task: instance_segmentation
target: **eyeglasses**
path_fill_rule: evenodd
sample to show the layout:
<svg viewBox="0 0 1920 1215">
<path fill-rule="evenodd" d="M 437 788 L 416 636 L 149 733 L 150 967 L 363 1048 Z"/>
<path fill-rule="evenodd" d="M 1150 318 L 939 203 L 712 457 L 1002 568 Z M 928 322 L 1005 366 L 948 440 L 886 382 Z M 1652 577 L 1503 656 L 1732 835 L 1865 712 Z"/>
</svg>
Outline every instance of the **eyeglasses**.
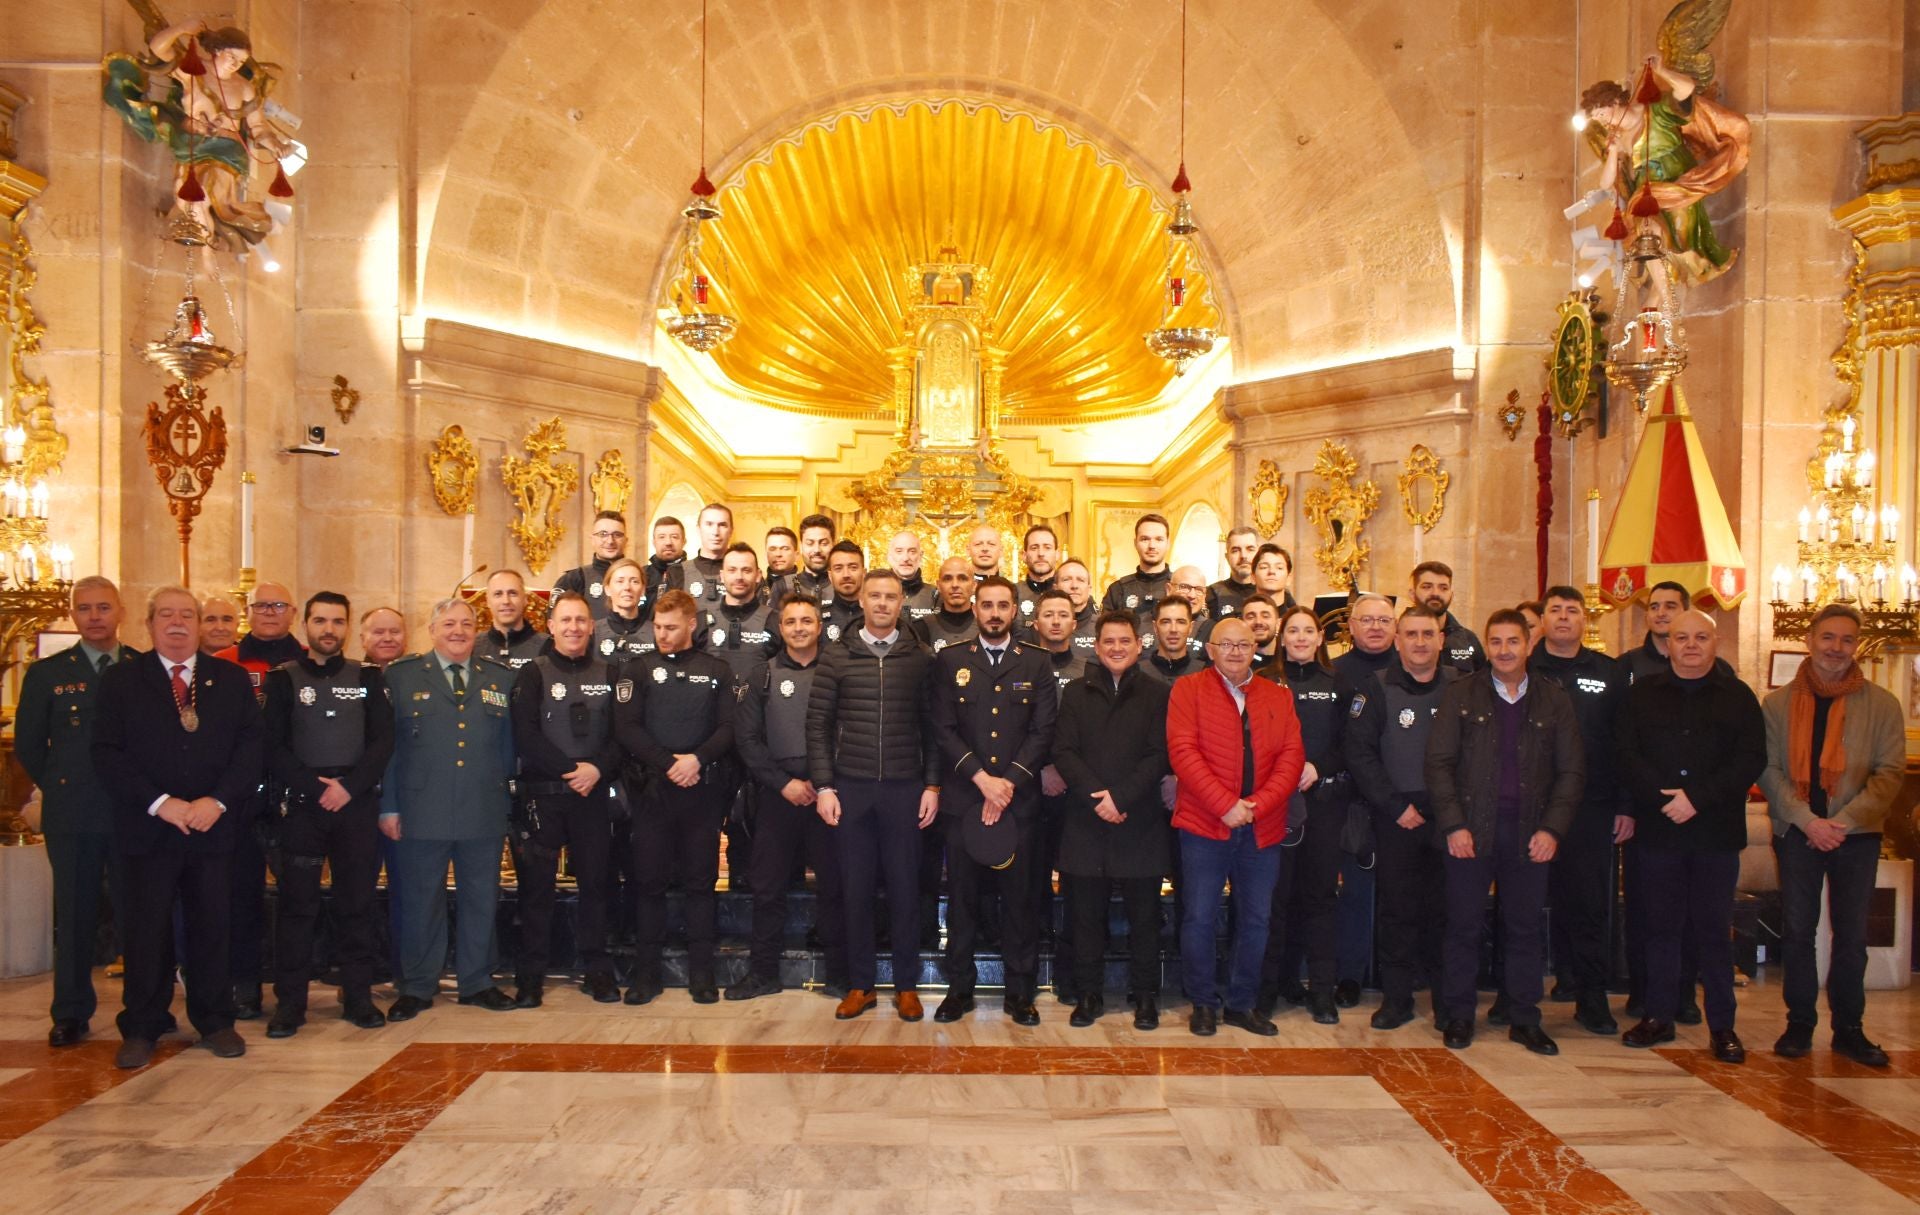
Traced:
<svg viewBox="0 0 1920 1215">
<path fill-rule="evenodd" d="M 1218 641 L 1210 643 L 1213 648 L 1223 654 L 1235 654 L 1253 651 L 1256 647 L 1255 643 L 1250 641 Z"/>
<path fill-rule="evenodd" d="M 1174 583 L 1173 589 L 1180 592 L 1187 593 L 1203 592 L 1206 588 L 1204 585 L 1187 583 Z"/>
<path fill-rule="evenodd" d="M 280 613 L 288 611 L 292 605 L 284 601 L 273 601 L 271 602 L 256 602 L 251 605 L 253 610 L 272 613 Z"/>
<path fill-rule="evenodd" d="M 591 534 L 596 539 L 617 539 L 624 540 L 628 534 L 622 531 L 596 531 Z"/>
<path fill-rule="evenodd" d="M 1380 616 L 1354 617 L 1352 622 L 1358 625 L 1381 626 L 1388 626 L 1394 623 L 1393 618 Z"/>
</svg>

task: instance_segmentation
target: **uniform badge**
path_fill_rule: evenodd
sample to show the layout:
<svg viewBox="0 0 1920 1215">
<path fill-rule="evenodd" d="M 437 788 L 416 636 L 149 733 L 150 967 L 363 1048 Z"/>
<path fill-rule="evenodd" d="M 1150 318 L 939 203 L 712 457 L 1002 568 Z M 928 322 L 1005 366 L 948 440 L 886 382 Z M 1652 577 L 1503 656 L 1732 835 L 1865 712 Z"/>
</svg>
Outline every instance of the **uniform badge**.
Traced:
<svg viewBox="0 0 1920 1215">
<path fill-rule="evenodd" d="M 710 635 L 711 644 L 717 647 L 725 644 L 727 638 L 727 634 L 725 630 L 720 628 L 715 628 Z"/>
<path fill-rule="evenodd" d="M 1363 714 L 1367 701 L 1366 695 L 1361 694 L 1354 696 L 1349 708 L 1349 717 L 1356 720 Z"/>
<path fill-rule="evenodd" d="M 1020 605 L 1021 613 L 1026 616 L 1031 616 L 1035 607 L 1035 601 L 1031 600 L 1025 600 Z"/>
<path fill-rule="evenodd" d="M 298 694 L 298 698 L 301 704 L 310 706 L 316 703 L 317 697 L 316 691 L 311 685 L 300 687 Z"/>
<path fill-rule="evenodd" d="M 1398 715 L 1398 723 L 1402 729 L 1411 729 L 1418 717 L 1414 709 L 1408 708 L 1403 708 Z"/>
<path fill-rule="evenodd" d="M 937 654 L 947 646 L 948 642 L 944 639 L 935 639 L 932 646 L 933 652 Z"/>
<path fill-rule="evenodd" d="M 1139 606 L 1140 598 L 1137 594 L 1129 594 L 1126 598 L 1125 602 L 1127 609 L 1135 609 Z"/>
<path fill-rule="evenodd" d="M 605 656 L 611 656 L 614 652 L 616 647 L 616 643 L 614 639 L 610 637 L 602 640 L 600 644 L 601 653 Z"/>
<path fill-rule="evenodd" d="M 788 679 L 781 681 L 778 689 L 781 696 L 786 698 L 790 698 L 795 694 L 796 686 L 792 680 Z"/>
<path fill-rule="evenodd" d="M 631 700 L 633 689 L 633 682 L 628 679 L 618 680 L 615 686 L 615 692 L 616 700 L 620 703 L 627 703 Z"/>
<path fill-rule="evenodd" d="M 652 673 L 652 677 L 656 683 L 662 683 L 666 682 L 668 677 L 665 667 L 655 667 Z"/>
<path fill-rule="evenodd" d="M 566 699 L 567 691 L 566 685 L 557 682 L 551 685 L 550 694 L 555 701 L 560 701 Z"/>
<path fill-rule="evenodd" d="M 484 704 L 499 708 L 506 708 L 508 698 L 506 692 L 490 688 L 482 688 L 481 693 L 481 699 Z"/>
<path fill-rule="evenodd" d="M 964 688 L 969 685 L 971 678 L 971 669 L 963 667 L 955 673 L 955 682 L 957 686 Z"/>
<path fill-rule="evenodd" d="M 590 584 L 588 591 L 591 598 L 600 598 L 604 596 L 604 587 L 602 583 L 597 581 Z"/>
<path fill-rule="evenodd" d="M 688 584 L 688 593 L 697 599 L 703 594 L 704 586 L 702 582 L 695 581 Z"/>
<path fill-rule="evenodd" d="M 836 624 L 829 624 L 825 630 L 830 641 L 838 641 L 841 636 L 841 628 Z"/>
</svg>

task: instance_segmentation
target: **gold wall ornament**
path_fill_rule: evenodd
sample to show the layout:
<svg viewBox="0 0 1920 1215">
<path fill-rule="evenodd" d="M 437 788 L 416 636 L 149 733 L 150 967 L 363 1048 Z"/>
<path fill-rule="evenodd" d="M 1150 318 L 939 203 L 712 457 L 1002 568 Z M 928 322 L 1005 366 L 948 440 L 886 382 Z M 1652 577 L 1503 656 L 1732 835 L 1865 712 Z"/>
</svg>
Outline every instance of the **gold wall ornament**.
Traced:
<svg viewBox="0 0 1920 1215">
<path fill-rule="evenodd" d="M 453 516 L 474 513 L 479 467 L 477 450 L 459 424 L 448 424 L 430 446 L 427 455 L 427 465 L 434 497 L 443 513 Z"/>
<path fill-rule="evenodd" d="M 1284 513 L 1290 491 L 1276 463 L 1268 459 L 1261 459 L 1249 489 L 1250 516 L 1252 525 L 1261 540 L 1265 540 L 1277 533 L 1284 524 Z"/>
<path fill-rule="evenodd" d="M 1450 474 L 1441 468 L 1438 459 L 1427 445 L 1415 444 L 1403 464 L 1403 471 L 1398 478 L 1403 514 L 1410 525 L 1429 532 L 1436 526 L 1443 514 L 1445 494 L 1450 483 Z"/>
<path fill-rule="evenodd" d="M 619 449 L 611 449 L 602 453 L 589 480 L 596 511 L 615 511 L 625 513 L 635 488 L 635 479 Z"/>
<path fill-rule="evenodd" d="M 25 432 L 24 453 L 15 471 L 29 484 L 60 470 L 69 442 L 56 426 L 47 379 L 32 374 L 27 362 L 38 355 L 47 328 L 37 313 L 31 295 L 37 281 L 34 253 L 25 229 L 25 209 L 45 185 L 44 179 L 5 159 L 0 159 L 0 214 L 7 222 L 5 244 L 0 246 L 0 345 L 5 345 L 7 368 L 6 408 L 0 426 L 17 427 Z"/>
<path fill-rule="evenodd" d="M 226 425 L 221 408 L 215 406 L 210 413 L 204 409 L 205 389 L 196 381 L 175 381 L 164 388 L 166 407 L 150 402 L 143 431 L 148 459 L 177 526 L 180 542 L 180 584 L 190 586 L 190 546 L 193 521 L 200 513 L 203 500 L 226 456 Z"/>
<path fill-rule="evenodd" d="M 1496 417 L 1510 442 L 1515 440 L 1526 420 L 1526 410 L 1519 404 L 1520 392 L 1517 388 L 1509 391 L 1502 406 L 1496 411 Z"/>
<path fill-rule="evenodd" d="M 360 392 L 351 387 L 346 376 L 335 374 L 330 395 L 333 406 L 343 425 L 350 421 L 360 402 Z"/>
<path fill-rule="evenodd" d="M 509 456 L 502 461 L 502 479 L 514 500 L 518 515 L 508 527 L 528 562 L 530 573 L 539 574 L 566 533 L 562 511 L 566 500 L 578 490 L 579 470 L 555 459 L 566 450 L 567 441 L 562 420 L 557 415 L 531 430 L 523 442 L 528 458 Z"/>
<path fill-rule="evenodd" d="M 1546 364 L 1550 394 L 1554 408 L 1554 429 L 1564 438 L 1574 438 L 1599 419 L 1590 409 L 1596 398 L 1594 378 L 1599 332 L 1595 309 L 1598 297 L 1588 289 L 1580 289 L 1570 293 L 1559 305 L 1551 352 Z"/>
<path fill-rule="evenodd" d="M 1322 573 L 1334 586 L 1351 591 L 1358 588 L 1359 571 L 1370 556 L 1372 544 L 1361 537 L 1364 525 L 1378 507 L 1381 489 L 1373 481 L 1354 482 L 1360 464 L 1343 443 L 1326 438 L 1317 456 L 1312 472 L 1329 483 L 1309 490 L 1305 497 L 1305 512 L 1320 534 L 1322 542 L 1314 554 Z"/>
</svg>

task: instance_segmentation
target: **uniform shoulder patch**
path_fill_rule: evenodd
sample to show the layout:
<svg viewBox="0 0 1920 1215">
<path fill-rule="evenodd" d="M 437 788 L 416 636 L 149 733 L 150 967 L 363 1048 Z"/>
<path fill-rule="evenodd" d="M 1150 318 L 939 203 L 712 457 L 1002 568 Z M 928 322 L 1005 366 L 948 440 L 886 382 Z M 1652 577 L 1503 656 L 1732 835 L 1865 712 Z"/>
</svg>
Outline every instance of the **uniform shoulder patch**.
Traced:
<svg viewBox="0 0 1920 1215">
<path fill-rule="evenodd" d="M 1356 719 L 1362 715 L 1365 709 L 1368 699 L 1367 694 L 1360 693 L 1353 696 L 1348 712 L 1350 718 Z"/>
</svg>

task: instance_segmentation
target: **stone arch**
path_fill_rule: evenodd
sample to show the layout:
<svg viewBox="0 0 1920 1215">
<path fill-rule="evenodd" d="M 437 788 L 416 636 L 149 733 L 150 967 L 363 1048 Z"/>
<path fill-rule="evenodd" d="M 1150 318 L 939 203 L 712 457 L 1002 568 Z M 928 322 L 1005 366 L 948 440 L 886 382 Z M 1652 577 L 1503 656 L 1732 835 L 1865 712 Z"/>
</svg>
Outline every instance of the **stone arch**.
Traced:
<svg viewBox="0 0 1920 1215">
<path fill-rule="evenodd" d="M 1186 565 L 1194 565 L 1206 573 L 1211 581 L 1224 576 L 1223 548 L 1226 526 L 1216 508 L 1210 503 L 1202 501 L 1191 504 L 1182 515 L 1176 527 L 1170 551 L 1169 565 L 1176 569 Z"/>
</svg>

